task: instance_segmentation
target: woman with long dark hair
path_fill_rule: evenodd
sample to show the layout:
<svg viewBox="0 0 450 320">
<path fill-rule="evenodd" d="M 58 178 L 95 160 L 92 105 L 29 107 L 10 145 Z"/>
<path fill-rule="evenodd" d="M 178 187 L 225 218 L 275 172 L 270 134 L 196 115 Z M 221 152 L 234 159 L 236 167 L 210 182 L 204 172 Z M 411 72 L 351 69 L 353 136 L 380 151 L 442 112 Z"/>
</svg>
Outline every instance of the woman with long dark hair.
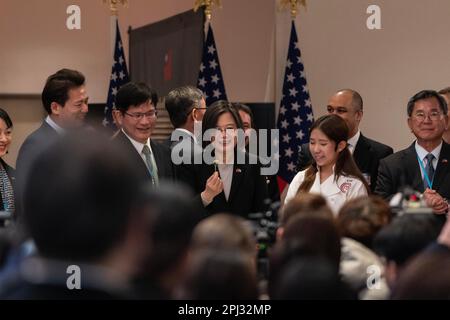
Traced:
<svg viewBox="0 0 450 320">
<path fill-rule="evenodd" d="M 221 212 L 227 212 L 247 217 L 249 213 L 259 212 L 265 209 L 264 201 L 268 196 L 265 178 L 260 171 L 260 165 L 255 161 L 250 161 L 251 155 L 241 148 L 237 148 L 238 129 L 243 129 L 242 121 L 237 110 L 231 103 L 222 100 L 214 103 L 208 107 L 204 115 L 202 123 L 203 151 L 201 159 L 194 157 L 198 162 L 193 164 L 182 164 L 179 169 L 179 178 L 193 189 L 197 195 L 195 202 L 209 214 Z"/>
<path fill-rule="evenodd" d="M 294 178 L 289 187 L 285 202 L 286 203 L 291 199 L 304 193 L 319 193 L 324 196 L 333 212 L 336 214 L 344 203 L 349 199 L 368 194 L 369 190 L 367 183 L 362 174 L 356 165 L 347 146 L 348 132 L 348 128 L 344 120 L 338 116 L 334 115 L 327 115 L 321 117 L 314 122 L 311 128 L 310 141 L 309 147 L 313 158 L 313 163 L 305 170 L 298 173 Z"/>
</svg>

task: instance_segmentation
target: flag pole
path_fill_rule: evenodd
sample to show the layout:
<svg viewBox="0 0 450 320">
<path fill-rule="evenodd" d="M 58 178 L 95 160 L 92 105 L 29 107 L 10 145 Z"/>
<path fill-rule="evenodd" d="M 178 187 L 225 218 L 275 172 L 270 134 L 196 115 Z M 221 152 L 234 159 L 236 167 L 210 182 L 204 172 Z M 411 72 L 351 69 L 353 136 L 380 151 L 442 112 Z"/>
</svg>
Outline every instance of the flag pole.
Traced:
<svg viewBox="0 0 450 320">
<path fill-rule="evenodd" d="M 116 32 L 116 26 L 118 19 L 118 5 L 120 4 L 126 8 L 128 8 L 128 0 L 103 0 L 103 3 L 109 5 L 110 13 L 110 34 L 111 52 L 111 56 L 113 60 L 115 46 Z"/>
</svg>

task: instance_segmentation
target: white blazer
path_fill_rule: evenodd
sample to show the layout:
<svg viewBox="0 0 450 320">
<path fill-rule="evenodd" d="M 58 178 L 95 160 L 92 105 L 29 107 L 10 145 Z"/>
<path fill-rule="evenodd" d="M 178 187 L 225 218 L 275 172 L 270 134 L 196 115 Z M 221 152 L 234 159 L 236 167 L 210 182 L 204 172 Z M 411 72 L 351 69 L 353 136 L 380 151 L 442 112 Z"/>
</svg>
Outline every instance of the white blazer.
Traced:
<svg viewBox="0 0 450 320">
<path fill-rule="evenodd" d="M 347 200 L 361 196 L 367 195 L 367 191 L 362 181 L 355 177 L 345 176 L 341 175 L 336 182 L 334 174 L 329 177 L 321 184 L 320 181 L 320 170 L 316 174 L 315 180 L 309 192 L 321 194 L 325 199 L 336 216 L 340 209 Z M 289 187 L 285 200 L 285 204 L 293 198 L 295 197 L 300 186 L 304 179 L 306 170 L 304 170 L 296 174 Z"/>
</svg>

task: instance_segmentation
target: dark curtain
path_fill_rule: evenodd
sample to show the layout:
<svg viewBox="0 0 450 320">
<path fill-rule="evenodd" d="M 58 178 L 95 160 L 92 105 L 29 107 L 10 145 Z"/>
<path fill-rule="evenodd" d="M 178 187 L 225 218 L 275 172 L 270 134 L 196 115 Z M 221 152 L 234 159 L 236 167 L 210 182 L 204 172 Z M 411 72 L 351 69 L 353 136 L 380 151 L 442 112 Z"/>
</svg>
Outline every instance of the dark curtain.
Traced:
<svg viewBox="0 0 450 320">
<path fill-rule="evenodd" d="M 195 12 L 191 10 L 167 19 L 132 30 L 129 33 L 130 76 L 132 81 L 141 82 L 145 82 L 156 90 L 159 96 L 164 96 L 172 89 L 184 85 L 191 85 L 196 86 L 202 52 L 202 48 L 204 39 L 204 14 L 202 9 Z"/>
</svg>

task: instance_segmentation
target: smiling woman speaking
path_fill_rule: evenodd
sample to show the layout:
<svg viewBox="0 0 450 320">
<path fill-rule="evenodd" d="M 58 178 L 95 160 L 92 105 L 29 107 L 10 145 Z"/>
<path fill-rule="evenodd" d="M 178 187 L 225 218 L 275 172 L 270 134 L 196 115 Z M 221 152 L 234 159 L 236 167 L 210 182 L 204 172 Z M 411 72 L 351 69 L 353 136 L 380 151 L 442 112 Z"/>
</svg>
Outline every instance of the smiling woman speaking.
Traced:
<svg viewBox="0 0 450 320">
<path fill-rule="evenodd" d="M 311 154 L 313 158 L 313 163 L 305 170 L 298 173 L 294 178 L 289 187 L 285 202 L 304 193 L 319 193 L 324 196 L 333 212 L 336 214 L 344 203 L 349 199 L 368 194 L 368 186 L 362 174 L 356 165 L 347 146 L 348 132 L 348 128 L 344 120 L 335 115 L 326 115 L 316 120 L 311 128 L 310 142 L 309 146 Z"/>
</svg>

